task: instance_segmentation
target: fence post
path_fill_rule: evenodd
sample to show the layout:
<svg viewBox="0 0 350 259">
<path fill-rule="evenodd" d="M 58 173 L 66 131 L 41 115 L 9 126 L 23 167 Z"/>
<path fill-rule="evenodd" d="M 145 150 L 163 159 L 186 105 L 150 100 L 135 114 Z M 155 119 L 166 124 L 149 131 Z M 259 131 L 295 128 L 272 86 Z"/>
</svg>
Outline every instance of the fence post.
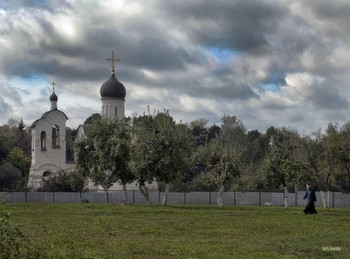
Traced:
<svg viewBox="0 0 350 259">
<path fill-rule="evenodd" d="M 52 192 L 52 203 L 55 203 L 55 192 Z"/>
<path fill-rule="evenodd" d="M 236 192 L 233 192 L 234 198 L 234 206 L 236 206 Z"/>
<path fill-rule="evenodd" d="M 259 190 L 259 206 L 261 206 L 261 192 Z"/>
<path fill-rule="evenodd" d="M 209 205 L 211 205 L 211 192 L 209 192 Z"/>
<path fill-rule="evenodd" d="M 334 192 L 332 192 L 332 208 L 334 208 Z"/>
<path fill-rule="evenodd" d="M 161 204 L 161 197 L 160 190 L 159 191 L 158 190 L 159 194 L 158 196 L 159 200 L 158 204 Z"/>
<path fill-rule="evenodd" d="M 134 206 L 135 202 L 135 190 L 132 190 L 132 203 Z"/>
<path fill-rule="evenodd" d="M 25 203 L 27 203 L 27 190 L 25 190 Z"/>
<path fill-rule="evenodd" d="M 184 205 L 186 205 L 186 192 L 184 192 Z"/>
</svg>

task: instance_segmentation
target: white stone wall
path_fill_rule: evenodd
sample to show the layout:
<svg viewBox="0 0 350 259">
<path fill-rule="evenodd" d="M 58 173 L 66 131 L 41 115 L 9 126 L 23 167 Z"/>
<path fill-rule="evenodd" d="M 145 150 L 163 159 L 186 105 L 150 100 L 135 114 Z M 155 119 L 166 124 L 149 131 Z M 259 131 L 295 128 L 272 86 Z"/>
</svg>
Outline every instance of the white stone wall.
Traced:
<svg viewBox="0 0 350 259">
<path fill-rule="evenodd" d="M 64 113 L 58 110 L 49 111 L 46 116 L 37 121 L 35 126 L 31 129 L 32 141 L 32 146 L 31 150 L 32 158 L 29 176 L 28 187 L 36 189 L 41 185 L 44 172 L 48 172 L 55 173 L 60 170 L 64 170 L 69 171 L 74 169 L 75 165 L 76 164 L 66 163 L 66 143 L 65 139 L 66 135 L 66 122 L 67 118 Z M 53 145 L 52 132 L 54 126 L 59 128 L 58 134 L 58 145 Z M 45 148 L 43 150 L 41 136 L 42 132 L 46 132 Z"/>
<path fill-rule="evenodd" d="M 123 99 L 111 98 L 107 98 L 105 97 L 101 99 L 102 101 L 102 116 L 111 120 L 114 120 L 117 116 L 119 121 L 123 120 L 125 117 L 125 100 Z M 116 112 L 117 110 L 117 114 Z"/>
<path fill-rule="evenodd" d="M 104 191 L 102 187 L 103 186 L 97 185 L 99 186 L 95 186 L 93 182 L 92 182 L 89 178 L 87 187 L 89 191 Z M 151 192 L 152 191 L 157 191 L 158 189 L 158 185 L 157 181 L 153 181 L 152 183 L 145 183 L 145 184 Z M 139 190 L 139 186 L 137 182 L 135 181 L 131 183 L 126 185 L 126 189 L 129 191 L 134 190 Z M 109 191 L 121 191 L 123 190 L 123 186 L 117 182 L 118 183 L 114 183 L 110 189 L 109 187 Z"/>
</svg>

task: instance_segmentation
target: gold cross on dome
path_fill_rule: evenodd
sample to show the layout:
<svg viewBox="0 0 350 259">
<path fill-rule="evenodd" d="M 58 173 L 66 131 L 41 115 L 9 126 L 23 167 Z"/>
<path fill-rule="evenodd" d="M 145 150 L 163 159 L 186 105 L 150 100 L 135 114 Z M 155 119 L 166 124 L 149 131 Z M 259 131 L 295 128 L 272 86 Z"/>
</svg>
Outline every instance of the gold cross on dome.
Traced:
<svg viewBox="0 0 350 259">
<path fill-rule="evenodd" d="M 51 84 L 53 87 L 53 93 L 55 93 L 55 87 L 56 83 L 54 82 L 51 83 Z"/>
<path fill-rule="evenodd" d="M 107 58 L 106 60 L 108 61 L 112 61 L 112 65 L 111 66 L 112 70 L 112 74 L 114 74 L 115 70 L 115 65 L 114 61 L 121 61 L 119 59 L 115 59 L 114 56 L 114 51 L 112 51 L 112 58 L 111 59 Z"/>
</svg>

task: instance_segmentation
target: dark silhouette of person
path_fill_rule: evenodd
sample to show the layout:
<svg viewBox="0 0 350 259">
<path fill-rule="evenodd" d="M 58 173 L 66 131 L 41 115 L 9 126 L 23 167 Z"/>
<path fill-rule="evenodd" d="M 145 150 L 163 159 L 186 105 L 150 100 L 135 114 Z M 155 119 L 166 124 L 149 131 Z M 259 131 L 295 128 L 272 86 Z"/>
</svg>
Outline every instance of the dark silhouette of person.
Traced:
<svg viewBox="0 0 350 259">
<path fill-rule="evenodd" d="M 314 202 L 316 202 L 316 197 L 315 190 L 310 186 L 312 185 L 308 184 L 306 186 L 307 190 L 305 194 L 304 199 L 306 199 L 307 197 L 308 202 L 304 210 L 304 214 L 317 214 L 317 211 L 316 211 Z"/>
</svg>

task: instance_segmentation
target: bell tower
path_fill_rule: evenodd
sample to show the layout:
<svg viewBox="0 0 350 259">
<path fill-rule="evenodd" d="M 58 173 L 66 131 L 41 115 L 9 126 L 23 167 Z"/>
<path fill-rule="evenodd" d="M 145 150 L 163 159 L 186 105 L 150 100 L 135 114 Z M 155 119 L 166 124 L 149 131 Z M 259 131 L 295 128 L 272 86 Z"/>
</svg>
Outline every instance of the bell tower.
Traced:
<svg viewBox="0 0 350 259">
<path fill-rule="evenodd" d="M 112 67 L 112 74 L 110 78 L 106 82 L 102 84 L 100 91 L 101 98 L 102 102 L 102 117 L 107 118 L 111 120 L 117 119 L 122 122 L 125 118 L 125 102 L 126 90 L 123 84 L 119 82 L 115 75 L 115 62 L 120 60 L 114 58 L 114 51 L 112 51 L 112 58 L 107 60 L 112 62 L 111 69 Z"/>
</svg>

